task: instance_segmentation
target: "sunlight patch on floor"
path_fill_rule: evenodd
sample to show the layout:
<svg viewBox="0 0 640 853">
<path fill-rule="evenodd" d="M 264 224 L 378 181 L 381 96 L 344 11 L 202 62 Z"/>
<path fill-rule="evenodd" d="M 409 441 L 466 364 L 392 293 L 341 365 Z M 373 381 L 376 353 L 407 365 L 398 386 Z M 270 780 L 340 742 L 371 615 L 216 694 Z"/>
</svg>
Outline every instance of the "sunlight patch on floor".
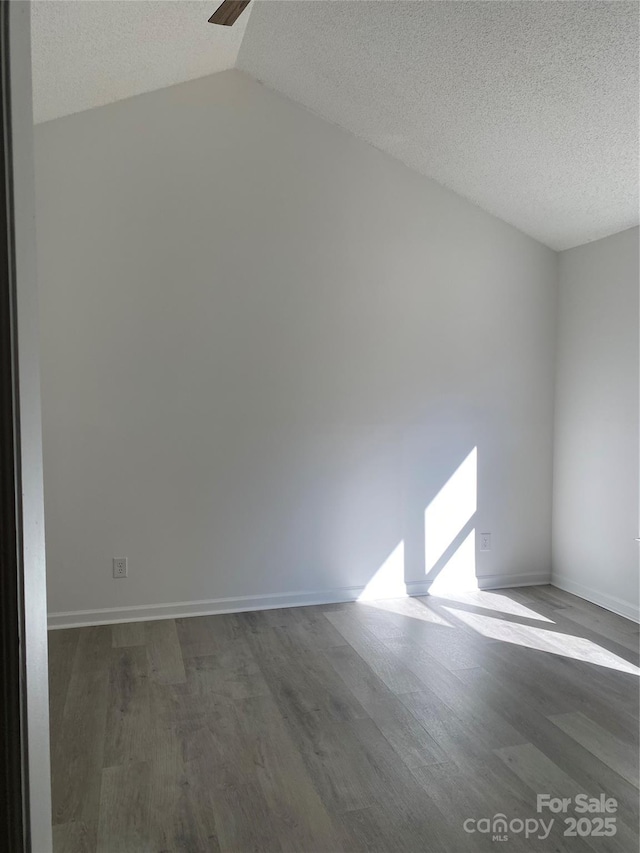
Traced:
<svg viewBox="0 0 640 853">
<path fill-rule="evenodd" d="M 450 606 L 442 608 L 485 637 L 585 662 L 640 676 L 640 668 L 586 638 L 550 631 L 544 628 L 522 625 L 505 620 L 461 610 Z"/>
<path fill-rule="evenodd" d="M 416 599 L 409 597 L 403 599 L 373 600 L 364 602 L 366 606 L 412 619 L 450 628 L 455 627 L 441 615 Z"/>
<path fill-rule="evenodd" d="M 471 606 L 489 609 L 497 613 L 514 616 L 554 624 L 554 621 L 512 599 L 507 596 L 480 590 L 474 591 L 454 591 L 448 593 L 447 597 L 448 601 L 443 601 L 442 605 L 451 604 L 452 600 Z"/>
</svg>

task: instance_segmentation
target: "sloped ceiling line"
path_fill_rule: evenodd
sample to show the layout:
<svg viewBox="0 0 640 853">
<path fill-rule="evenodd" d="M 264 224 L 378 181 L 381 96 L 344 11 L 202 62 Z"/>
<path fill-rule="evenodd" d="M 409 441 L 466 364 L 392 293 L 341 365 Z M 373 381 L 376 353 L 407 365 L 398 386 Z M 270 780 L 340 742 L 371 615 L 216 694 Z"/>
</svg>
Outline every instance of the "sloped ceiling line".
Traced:
<svg viewBox="0 0 640 853">
<path fill-rule="evenodd" d="M 638 224 L 638 2 L 543 2 L 539 0 L 464 2 L 444 0 L 387 0 L 368 2 L 333 0 L 254 0 L 233 27 L 216 27 L 206 23 L 217 0 L 39 0 L 32 4 L 35 120 L 43 121 L 235 67 L 451 189 L 552 248 L 563 250 Z"/>
</svg>

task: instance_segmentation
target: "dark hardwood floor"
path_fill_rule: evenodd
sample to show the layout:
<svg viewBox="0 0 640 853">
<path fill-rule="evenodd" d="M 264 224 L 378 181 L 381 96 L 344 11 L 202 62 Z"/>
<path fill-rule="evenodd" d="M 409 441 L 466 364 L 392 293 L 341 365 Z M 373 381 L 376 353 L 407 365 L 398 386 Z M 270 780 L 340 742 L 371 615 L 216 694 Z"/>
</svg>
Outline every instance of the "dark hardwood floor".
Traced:
<svg viewBox="0 0 640 853">
<path fill-rule="evenodd" d="M 523 589 L 289 609 L 52 631 L 49 636 L 55 853 L 144 853 L 370 851 L 414 853 L 508 849 L 512 851 L 636 851 L 638 847 L 638 625 L 549 586 Z M 576 813 L 574 796 L 615 798 L 615 813 Z M 510 825 L 506 844 L 494 841 L 481 820 L 501 813 Z M 537 793 L 573 799 L 566 812 L 537 811 Z M 593 835 L 599 817 L 615 817 L 615 836 Z M 564 835 L 570 817 L 578 819 L 576 836 Z M 538 823 L 539 819 L 555 819 L 548 838 Z"/>
</svg>

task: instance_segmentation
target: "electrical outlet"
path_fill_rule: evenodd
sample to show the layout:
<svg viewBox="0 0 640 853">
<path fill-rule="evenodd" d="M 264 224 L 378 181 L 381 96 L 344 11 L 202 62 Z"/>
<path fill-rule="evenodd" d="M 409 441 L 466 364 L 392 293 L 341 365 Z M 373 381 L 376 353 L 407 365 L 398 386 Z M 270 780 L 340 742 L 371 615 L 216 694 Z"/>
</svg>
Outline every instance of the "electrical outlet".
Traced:
<svg viewBox="0 0 640 853">
<path fill-rule="evenodd" d="M 491 551 L 491 533 L 480 533 L 480 551 Z"/>
<path fill-rule="evenodd" d="M 113 578 L 126 578 L 128 575 L 128 558 L 113 558 Z"/>
</svg>

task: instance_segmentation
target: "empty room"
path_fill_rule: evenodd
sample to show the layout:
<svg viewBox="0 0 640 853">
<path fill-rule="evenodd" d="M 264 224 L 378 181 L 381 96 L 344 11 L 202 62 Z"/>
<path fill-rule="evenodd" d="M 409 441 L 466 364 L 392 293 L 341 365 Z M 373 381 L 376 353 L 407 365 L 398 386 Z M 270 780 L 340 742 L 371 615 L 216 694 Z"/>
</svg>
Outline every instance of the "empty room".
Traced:
<svg viewBox="0 0 640 853">
<path fill-rule="evenodd" d="M 393 853 L 480 851 L 636 851 L 639 843 L 640 306 L 638 204 L 639 5 L 635 2 L 365 0 L 36 0 L 27 6 L 33 112 L 32 134 L 48 656 L 38 694 L 48 705 L 49 748 L 30 752 L 31 808 L 50 809 L 51 819 L 30 835 L 32 853 Z"/>
</svg>

